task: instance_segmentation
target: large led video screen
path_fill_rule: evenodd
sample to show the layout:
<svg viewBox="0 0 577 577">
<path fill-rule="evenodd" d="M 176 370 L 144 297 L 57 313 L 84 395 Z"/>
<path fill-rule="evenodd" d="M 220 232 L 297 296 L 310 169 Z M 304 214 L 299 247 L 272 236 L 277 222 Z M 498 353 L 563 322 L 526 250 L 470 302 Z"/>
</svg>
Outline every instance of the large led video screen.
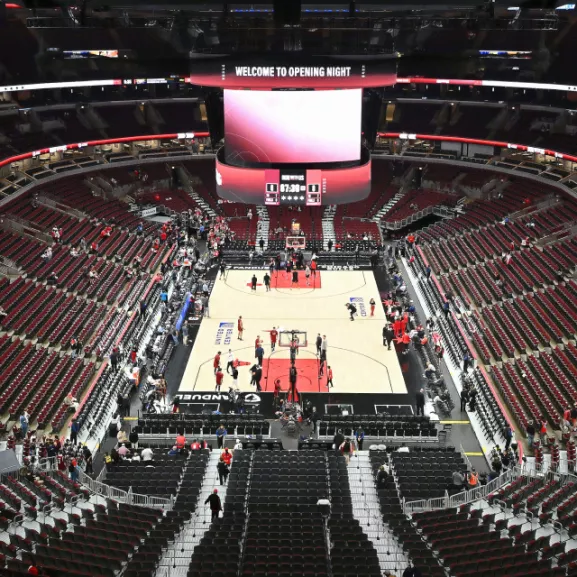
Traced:
<svg viewBox="0 0 577 577">
<path fill-rule="evenodd" d="M 361 127 L 362 89 L 343 90 L 295 91 L 258 91 L 224 90 L 225 136 L 225 159 L 227 163 L 239 166 L 262 164 L 295 163 L 335 163 L 361 160 Z"/>
</svg>

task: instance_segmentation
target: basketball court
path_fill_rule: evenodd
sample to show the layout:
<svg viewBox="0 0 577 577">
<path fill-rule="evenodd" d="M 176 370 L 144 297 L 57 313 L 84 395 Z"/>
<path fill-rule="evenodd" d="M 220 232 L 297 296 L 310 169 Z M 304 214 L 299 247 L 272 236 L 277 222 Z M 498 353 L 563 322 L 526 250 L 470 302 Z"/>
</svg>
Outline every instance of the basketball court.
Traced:
<svg viewBox="0 0 577 577">
<path fill-rule="evenodd" d="M 283 391 L 289 389 L 290 348 L 278 346 L 272 353 L 269 332 L 274 327 L 279 331 L 299 331 L 300 349 L 295 361 L 298 374 L 297 388 L 300 393 L 328 393 L 326 374 L 319 378 L 319 365 L 315 342 L 318 333 L 327 337 L 327 364 L 332 367 L 334 387 L 330 389 L 330 393 L 368 393 L 403 394 L 407 392 L 395 350 L 388 351 L 382 343 L 382 333 L 385 317 L 374 276 L 371 271 L 323 271 L 308 280 L 301 270 L 296 286 L 285 272 L 273 273 L 271 288 L 267 293 L 263 280 L 266 270 L 229 270 L 225 280 L 217 279 L 210 298 L 210 318 L 203 319 L 179 389 L 180 393 L 215 390 L 213 360 L 216 353 L 221 350 L 221 366 L 225 372 L 229 348 L 239 363 L 238 387 L 243 392 L 254 392 L 249 368 L 255 363 L 255 339 L 260 335 L 265 352 L 261 385 L 263 391 L 273 392 L 275 379 L 280 378 Z M 352 322 L 345 304 L 354 302 L 359 315 Z M 243 341 L 237 339 L 237 320 L 241 315 L 244 322 Z M 226 374 L 220 391 L 226 392 L 232 383 L 232 378 Z M 376 300 L 375 316 L 371 318 L 369 301 L 372 297 Z M 258 281 L 256 291 L 251 291 L 251 280 L 254 273 Z M 287 345 L 290 341 L 290 332 L 279 336 Z"/>
</svg>

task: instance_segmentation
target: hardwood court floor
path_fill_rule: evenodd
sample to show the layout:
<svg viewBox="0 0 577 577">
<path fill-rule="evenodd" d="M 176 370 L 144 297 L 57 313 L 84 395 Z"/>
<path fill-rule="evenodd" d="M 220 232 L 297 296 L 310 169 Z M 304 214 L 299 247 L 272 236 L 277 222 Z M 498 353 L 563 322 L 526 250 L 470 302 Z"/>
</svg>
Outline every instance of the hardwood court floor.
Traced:
<svg viewBox="0 0 577 577">
<path fill-rule="evenodd" d="M 334 373 L 332 393 L 407 393 L 397 354 L 382 345 L 382 331 L 385 319 L 373 273 L 369 271 L 322 271 L 321 288 L 273 288 L 269 293 L 260 285 L 255 293 L 249 288 L 253 270 L 230 270 L 225 281 L 217 278 L 210 300 L 210 318 L 203 319 L 179 389 L 182 392 L 214 390 L 213 358 L 218 351 L 222 352 L 221 367 L 226 370 L 228 350 L 232 350 L 235 358 L 245 364 L 239 367 L 239 387 L 241 391 L 251 391 L 249 369 L 255 361 L 254 344 L 258 334 L 264 342 L 265 359 L 261 386 L 263 390 L 273 390 L 272 374 L 283 376 L 288 365 L 289 350 L 277 346 L 276 351 L 271 353 L 269 333 L 273 326 L 280 330 L 298 330 L 307 332 L 308 346 L 300 350 L 297 362 L 299 373 L 298 389 L 302 392 L 327 392 L 326 378 L 318 380 L 314 366 L 316 358 L 315 340 L 318 333 L 327 334 L 328 346 L 327 360 Z M 353 298 L 359 314 L 355 321 L 350 321 L 346 304 Z M 237 318 L 243 316 L 245 330 L 243 342 L 237 339 Z M 370 317 L 369 301 L 373 297 L 377 303 L 374 317 Z M 232 380 L 226 373 L 221 391 L 226 392 Z M 260 284 L 266 271 L 260 269 L 256 274 Z M 282 384 L 283 389 L 289 387 L 287 378 Z M 269 383 L 267 377 L 269 362 L 271 367 Z"/>
</svg>

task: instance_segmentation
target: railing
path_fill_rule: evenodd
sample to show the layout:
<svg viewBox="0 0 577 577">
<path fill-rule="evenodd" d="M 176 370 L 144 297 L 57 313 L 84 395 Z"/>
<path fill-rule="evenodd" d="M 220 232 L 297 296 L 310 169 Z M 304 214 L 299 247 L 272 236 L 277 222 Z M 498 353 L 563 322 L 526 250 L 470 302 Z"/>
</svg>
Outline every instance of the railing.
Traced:
<svg viewBox="0 0 577 577">
<path fill-rule="evenodd" d="M 546 482 L 554 479 L 559 480 L 563 483 L 569 479 L 577 483 L 577 476 L 569 473 L 561 473 L 544 468 L 538 465 L 525 465 L 517 466 L 505 472 L 497 478 L 482 486 L 456 494 L 452 496 L 408 502 L 404 503 L 403 508 L 406 515 L 417 512 L 428 511 L 451 508 L 470 503 L 487 497 L 492 493 L 500 489 L 514 480 L 520 477 L 526 477 L 528 483 L 539 477 Z"/>
<path fill-rule="evenodd" d="M 126 491 L 105 484 L 90 477 L 82 471 L 79 472 L 79 482 L 94 494 L 107 499 L 111 499 L 123 503 L 146 507 L 159 508 L 170 511 L 173 507 L 173 499 L 156 497 L 152 496 L 137 494 L 133 493 L 130 489 Z"/>
<path fill-rule="evenodd" d="M 522 472 L 520 467 L 516 467 L 507 471 L 497 478 L 493 480 L 486 485 L 451 496 L 447 493 L 444 497 L 408 502 L 404 503 L 404 513 L 408 515 L 415 512 L 430 511 L 440 509 L 445 509 L 472 502 L 478 499 L 487 497 L 490 493 L 501 488 L 519 476 Z"/>
</svg>

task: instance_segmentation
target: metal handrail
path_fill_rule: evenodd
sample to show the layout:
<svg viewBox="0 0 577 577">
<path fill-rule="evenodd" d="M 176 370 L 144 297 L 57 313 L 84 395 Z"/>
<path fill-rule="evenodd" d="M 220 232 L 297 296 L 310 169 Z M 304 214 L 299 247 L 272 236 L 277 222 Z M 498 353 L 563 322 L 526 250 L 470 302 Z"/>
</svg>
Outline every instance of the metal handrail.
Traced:
<svg viewBox="0 0 577 577">
<path fill-rule="evenodd" d="M 80 469 L 79 474 L 79 482 L 92 493 L 103 498 L 112 499 L 118 502 L 133 505 L 156 508 L 161 508 L 167 511 L 172 509 L 173 505 L 173 500 L 168 498 L 164 498 L 133 493 L 130 488 L 128 492 L 120 489 L 100 482 L 90 477 Z"/>
</svg>

